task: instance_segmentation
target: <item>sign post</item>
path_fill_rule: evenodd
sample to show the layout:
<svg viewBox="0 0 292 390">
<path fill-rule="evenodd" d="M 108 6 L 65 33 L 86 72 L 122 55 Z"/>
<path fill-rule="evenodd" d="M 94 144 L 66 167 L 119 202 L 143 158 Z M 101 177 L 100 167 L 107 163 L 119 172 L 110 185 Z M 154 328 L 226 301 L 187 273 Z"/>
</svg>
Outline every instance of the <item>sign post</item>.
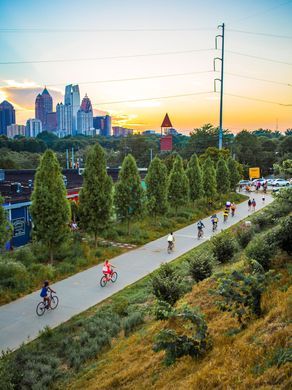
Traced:
<svg viewBox="0 0 292 390">
<path fill-rule="evenodd" d="M 260 174 L 260 168 L 258 167 L 252 167 L 254 168 L 249 168 L 249 178 L 252 179 L 257 179 L 261 177 Z"/>
</svg>

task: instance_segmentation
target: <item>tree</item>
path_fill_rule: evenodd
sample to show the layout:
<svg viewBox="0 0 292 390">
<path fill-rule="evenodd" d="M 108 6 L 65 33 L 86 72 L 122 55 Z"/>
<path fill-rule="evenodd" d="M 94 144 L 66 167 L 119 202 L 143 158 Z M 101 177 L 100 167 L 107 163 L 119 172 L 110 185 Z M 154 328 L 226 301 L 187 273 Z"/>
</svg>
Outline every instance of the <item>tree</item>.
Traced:
<svg viewBox="0 0 292 390">
<path fill-rule="evenodd" d="M 216 173 L 213 162 L 212 163 L 211 157 L 207 158 L 203 165 L 203 170 L 202 168 L 203 176 L 203 185 L 205 196 L 206 198 L 211 200 L 215 196 L 217 192 L 216 185 Z"/>
<path fill-rule="evenodd" d="M 42 157 L 35 176 L 34 185 L 34 190 L 32 194 L 32 204 L 30 208 L 34 226 L 34 237 L 46 246 L 49 252 L 51 264 L 53 262 L 55 249 L 62 243 L 67 236 L 69 229 L 68 225 L 70 220 L 70 206 L 66 196 L 66 191 L 60 166 L 54 152 L 48 149 Z"/>
<path fill-rule="evenodd" d="M 148 203 L 149 212 L 155 216 L 155 220 L 158 214 L 163 214 L 167 209 L 167 189 L 168 183 L 167 170 L 165 164 L 156 156 L 151 163 L 145 180 L 147 187 L 146 191 Z"/>
<path fill-rule="evenodd" d="M 204 192 L 203 188 L 202 173 L 198 158 L 196 154 L 193 154 L 190 160 L 188 165 L 187 174 L 189 182 L 189 192 L 191 201 L 194 201 L 203 197 Z"/>
<path fill-rule="evenodd" d="M 222 194 L 226 194 L 229 192 L 230 188 L 230 184 L 229 171 L 226 163 L 222 158 L 218 160 L 216 172 L 217 191 Z"/>
<path fill-rule="evenodd" d="M 231 190 L 234 191 L 236 190 L 236 187 L 241 178 L 241 175 L 239 171 L 238 163 L 231 157 L 227 160 L 227 166 L 229 171 L 230 187 Z"/>
<path fill-rule="evenodd" d="M 135 217 L 141 214 L 143 209 L 143 197 L 144 193 L 143 189 L 141 185 L 141 181 L 140 177 L 134 157 L 130 154 L 125 157 L 123 162 L 122 167 L 119 173 L 119 178 L 117 183 L 115 187 L 115 192 L 114 201 L 116 210 L 118 217 L 122 220 L 126 220 L 128 228 L 128 235 L 130 231 L 130 221 Z"/>
<path fill-rule="evenodd" d="M 203 163 L 209 156 L 215 165 L 218 161 L 221 158 L 225 160 L 227 160 L 230 156 L 230 150 L 225 148 L 220 150 L 216 147 L 208 147 L 204 153 L 200 155 L 200 162 Z"/>
<path fill-rule="evenodd" d="M 12 226 L 9 222 L 6 216 L 6 213 L 2 205 L 4 201 L 4 200 L 0 195 L 0 251 L 9 240 L 11 239 L 13 230 L 12 227 Z"/>
<path fill-rule="evenodd" d="M 106 166 L 106 158 L 105 153 L 101 146 L 97 143 L 92 147 L 91 147 L 87 155 L 84 173 L 83 187 L 80 192 L 79 207 L 80 224 L 85 231 L 94 235 L 96 247 L 97 241 L 98 234 L 108 226 L 111 217 L 113 201 L 112 190 L 112 179 L 107 175 Z"/>
<path fill-rule="evenodd" d="M 169 176 L 168 198 L 170 205 L 174 207 L 177 213 L 178 208 L 182 205 L 187 203 L 189 198 L 189 184 L 188 179 L 183 167 L 183 163 L 182 158 L 178 155 L 176 158 Z"/>
</svg>

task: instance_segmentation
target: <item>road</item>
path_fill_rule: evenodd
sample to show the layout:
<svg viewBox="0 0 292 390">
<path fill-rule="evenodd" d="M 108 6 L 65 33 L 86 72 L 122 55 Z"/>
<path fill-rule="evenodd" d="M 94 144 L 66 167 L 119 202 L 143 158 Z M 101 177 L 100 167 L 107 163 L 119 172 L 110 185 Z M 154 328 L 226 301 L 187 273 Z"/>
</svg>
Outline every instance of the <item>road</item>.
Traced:
<svg viewBox="0 0 292 390">
<path fill-rule="evenodd" d="M 117 267 L 119 278 L 115 284 L 110 283 L 104 288 L 100 287 L 99 282 L 102 275 L 102 264 L 98 265 L 77 274 L 52 285 L 60 300 L 59 306 L 53 311 L 46 311 L 42 317 L 37 317 L 35 309 L 40 299 L 40 291 L 35 292 L 8 304 L 0 306 L 0 350 L 15 350 L 22 344 L 37 338 L 39 334 L 46 326 L 53 328 L 68 320 L 73 316 L 78 314 L 93 306 L 147 275 L 159 267 L 162 262 L 170 262 L 206 241 L 212 236 L 210 217 L 203 220 L 206 227 L 204 237 L 198 241 L 196 223 L 190 225 L 175 232 L 176 243 L 174 252 L 167 254 L 167 240 L 166 236 L 158 239 L 136 249 L 123 254 L 112 259 L 111 263 Z M 237 223 L 252 213 L 248 211 L 247 202 L 243 202 L 237 206 L 236 215 L 225 224 L 222 223 L 222 213 L 218 213 L 219 220 L 218 231 L 225 229 Z M 271 195 L 267 195 L 264 205 L 260 194 L 252 194 L 257 203 L 256 211 L 271 203 L 273 199 Z"/>
</svg>

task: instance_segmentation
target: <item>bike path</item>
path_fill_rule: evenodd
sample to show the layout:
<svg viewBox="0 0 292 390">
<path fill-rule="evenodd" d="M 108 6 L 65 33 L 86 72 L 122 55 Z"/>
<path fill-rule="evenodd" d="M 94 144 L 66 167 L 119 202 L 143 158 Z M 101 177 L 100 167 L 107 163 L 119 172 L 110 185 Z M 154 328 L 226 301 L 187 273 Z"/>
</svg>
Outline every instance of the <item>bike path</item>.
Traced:
<svg viewBox="0 0 292 390">
<path fill-rule="evenodd" d="M 15 350 L 22 344 L 30 341 L 38 337 L 40 331 L 47 327 L 53 328 L 68 320 L 73 316 L 78 314 L 93 306 L 147 275 L 159 267 L 162 262 L 170 262 L 211 238 L 213 234 L 210 217 L 203 219 L 204 227 L 204 237 L 198 240 L 196 222 L 175 232 L 175 249 L 171 254 L 167 254 L 167 235 L 136 249 L 130 251 L 111 259 L 111 263 L 117 267 L 118 279 L 116 283 L 110 283 L 102 289 L 99 284 L 102 273 L 102 263 L 51 285 L 59 297 L 59 306 L 53 311 L 46 311 L 42 317 L 36 316 L 36 307 L 40 299 L 40 290 L 10 303 L 0 307 L 0 350 Z M 248 210 L 247 201 L 237 205 L 236 215 L 228 218 L 227 223 L 223 223 L 222 212 L 218 213 L 219 220 L 217 233 L 237 223 L 252 213 Z M 251 194 L 251 198 L 255 198 L 257 203 L 256 211 L 262 208 L 273 201 L 272 196 L 267 194 L 263 204 L 261 194 Z"/>
</svg>

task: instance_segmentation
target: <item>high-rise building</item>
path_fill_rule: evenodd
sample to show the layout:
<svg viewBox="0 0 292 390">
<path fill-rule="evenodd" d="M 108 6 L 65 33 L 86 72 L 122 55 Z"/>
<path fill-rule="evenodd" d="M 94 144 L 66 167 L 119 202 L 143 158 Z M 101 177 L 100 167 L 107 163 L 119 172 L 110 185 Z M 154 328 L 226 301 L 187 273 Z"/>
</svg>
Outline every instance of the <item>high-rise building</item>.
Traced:
<svg viewBox="0 0 292 390">
<path fill-rule="evenodd" d="M 133 134 L 133 129 L 130 129 L 118 126 L 116 126 L 111 129 L 113 129 L 113 133 L 114 137 L 125 137 Z"/>
<path fill-rule="evenodd" d="M 34 119 L 28 119 L 26 123 L 26 137 L 31 137 L 35 138 L 38 134 L 42 132 L 42 124 L 41 120 L 32 118 Z"/>
<path fill-rule="evenodd" d="M 14 108 L 12 104 L 5 100 L 0 104 L 0 135 L 2 134 L 7 135 L 7 126 L 12 125 L 10 124 L 15 124 L 15 112 Z"/>
<path fill-rule="evenodd" d="M 93 125 L 94 129 L 99 130 L 99 133 L 100 135 L 108 137 L 112 135 L 111 116 L 107 115 L 103 116 L 97 116 L 93 118 Z"/>
<path fill-rule="evenodd" d="M 53 110 L 53 101 L 51 96 L 46 88 L 45 87 L 42 93 L 37 95 L 35 103 L 35 118 L 41 120 L 42 124 L 44 130 L 47 130 L 47 114 L 51 113 Z"/>
<path fill-rule="evenodd" d="M 79 86 L 70 84 L 65 87 L 65 99 L 64 101 L 65 105 L 71 105 L 72 109 L 72 133 L 76 135 L 77 129 L 77 114 L 80 108 L 80 97 Z"/>
<path fill-rule="evenodd" d="M 46 129 L 48 132 L 52 132 L 57 131 L 57 113 L 55 112 L 50 112 L 52 113 L 47 113 L 46 120 Z"/>
<path fill-rule="evenodd" d="M 93 112 L 91 102 L 87 95 L 88 94 L 86 94 L 82 101 L 80 108 L 77 113 L 77 133 L 80 134 L 89 135 L 93 128 Z"/>
<path fill-rule="evenodd" d="M 56 107 L 57 123 L 57 130 L 59 137 L 63 137 L 67 135 L 72 135 L 72 106 L 69 104 L 58 103 Z"/>
<path fill-rule="evenodd" d="M 10 124 L 12 125 L 7 126 L 7 137 L 9 138 L 13 138 L 18 135 L 21 136 L 25 136 L 26 132 L 26 126 L 22 125 L 14 124 Z"/>
</svg>

